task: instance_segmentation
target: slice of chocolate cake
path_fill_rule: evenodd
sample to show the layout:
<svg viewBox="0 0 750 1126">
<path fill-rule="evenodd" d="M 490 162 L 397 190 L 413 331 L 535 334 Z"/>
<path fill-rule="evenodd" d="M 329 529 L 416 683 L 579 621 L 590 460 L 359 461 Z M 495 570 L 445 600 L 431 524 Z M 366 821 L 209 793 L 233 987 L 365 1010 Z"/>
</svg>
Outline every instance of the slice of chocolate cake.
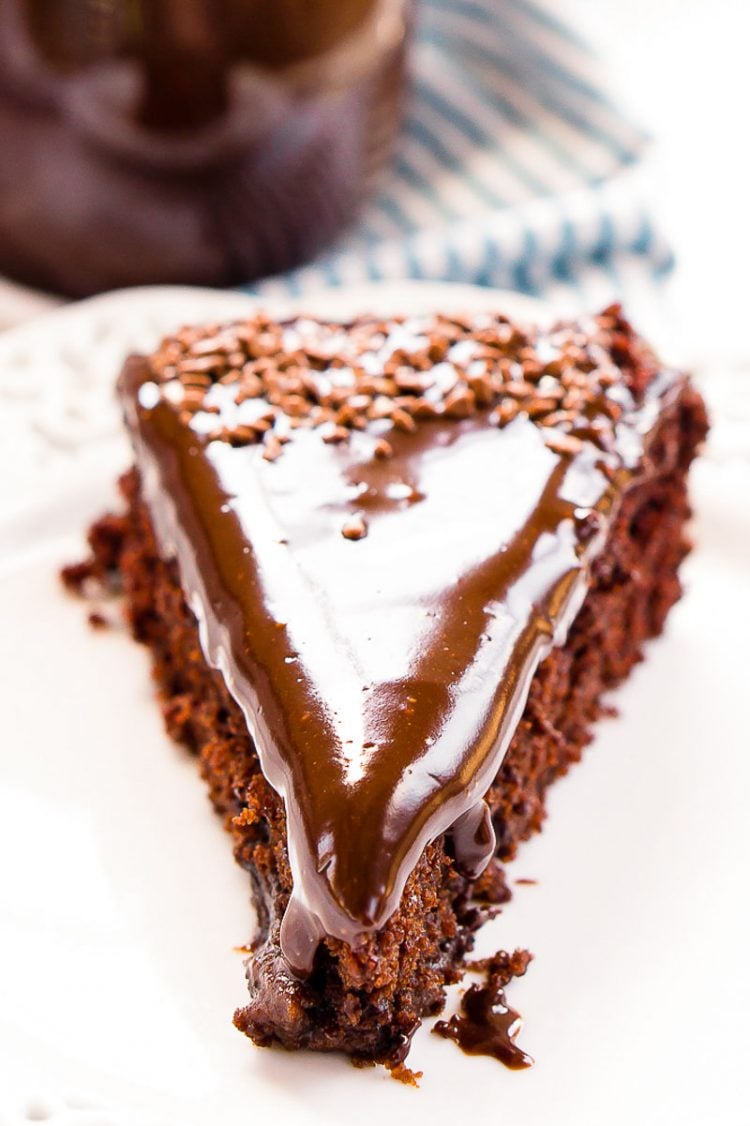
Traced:
<svg viewBox="0 0 750 1126">
<path fill-rule="evenodd" d="M 150 646 L 168 729 L 197 753 L 213 802 L 233 835 L 237 860 L 249 872 L 261 926 L 246 970 L 250 996 L 234 1022 L 258 1043 L 348 1052 L 354 1058 L 400 1064 L 422 1016 L 437 1013 L 484 913 L 477 903 L 505 898 L 500 863 L 542 822 L 544 789 L 582 754 L 605 691 L 625 676 L 679 594 L 677 568 L 686 550 L 686 471 L 707 428 L 703 404 L 684 376 L 663 368 L 614 307 L 591 319 L 543 331 L 521 328 L 500 315 L 357 321 L 346 326 L 303 319 L 278 324 L 260 315 L 239 323 L 185 330 L 165 340 L 154 356 L 130 358 L 118 384 L 135 453 L 135 467 L 122 481 L 127 511 L 92 528 L 93 561 L 67 576 L 120 574 L 132 632 Z"/>
</svg>

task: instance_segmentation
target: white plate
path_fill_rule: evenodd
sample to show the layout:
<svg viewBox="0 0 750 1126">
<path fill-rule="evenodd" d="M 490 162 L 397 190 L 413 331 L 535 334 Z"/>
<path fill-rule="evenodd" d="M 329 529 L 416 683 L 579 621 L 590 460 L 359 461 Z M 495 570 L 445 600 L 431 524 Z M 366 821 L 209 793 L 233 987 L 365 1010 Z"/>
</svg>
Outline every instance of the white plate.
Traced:
<svg viewBox="0 0 750 1126">
<path fill-rule="evenodd" d="M 725 437 L 695 470 L 697 549 L 683 571 L 689 593 L 670 618 L 668 630 L 617 697 L 621 718 L 603 723 L 583 764 L 552 790 L 546 831 L 525 846 L 510 876 L 535 878 L 481 935 L 480 950 L 525 946 L 537 955 L 526 977 L 510 987 L 510 999 L 526 1018 L 520 1042 L 538 1061 L 528 1073 L 511 1073 L 489 1059 L 471 1058 L 421 1029 L 408 1062 L 425 1073 L 419 1092 L 402 1087 L 378 1069 L 354 1071 L 344 1059 L 257 1049 L 231 1027 L 231 1014 L 244 995 L 242 956 L 235 951 L 253 930 L 247 883 L 232 861 L 229 840 L 211 811 L 193 762 L 165 737 L 149 681 L 147 654 L 121 631 L 91 632 L 83 605 L 63 595 L 55 575 L 60 564 L 80 556 L 84 524 L 112 500 L 114 475 L 128 457 L 108 400 L 116 368 L 125 350 L 150 346 L 158 334 L 184 320 L 231 316 L 252 304 L 246 297 L 193 291 L 144 290 L 112 295 L 55 313 L 0 337 L 0 403 L 3 412 L 0 619 L 0 857 L 0 1123 L 167 1123 L 171 1126 L 222 1126 L 250 1120 L 336 1124 L 408 1116 L 412 1123 L 501 1122 L 509 1126 L 631 1126 L 636 1123 L 745 1126 L 749 992 L 747 874 L 750 863 L 750 763 L 746 716 L 750 606 L 750 421 L 719 417 L 715 433 Z M 315 308 L 347 315 L 356 306 L 409 309 L 511 303 L 485 291 L 400 285 L 321 298 Z"/>
</svg>

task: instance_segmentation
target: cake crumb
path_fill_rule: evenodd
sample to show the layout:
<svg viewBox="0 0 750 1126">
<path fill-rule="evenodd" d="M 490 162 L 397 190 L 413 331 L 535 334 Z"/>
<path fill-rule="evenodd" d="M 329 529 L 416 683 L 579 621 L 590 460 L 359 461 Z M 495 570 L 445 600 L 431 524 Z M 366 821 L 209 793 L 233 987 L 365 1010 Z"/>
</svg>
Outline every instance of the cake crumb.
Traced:
<svg viewBox="0 0 750 1126">
<path fill-rule="evenodd" d="M 419 1088 L 419 1081 L 423 1076 L 423 1071 L 413 1071 L 403 1063 L 400 1063 L 389 1069 L 391 1077 L 401 1083 L 415 1088 Z"/>
</svg>

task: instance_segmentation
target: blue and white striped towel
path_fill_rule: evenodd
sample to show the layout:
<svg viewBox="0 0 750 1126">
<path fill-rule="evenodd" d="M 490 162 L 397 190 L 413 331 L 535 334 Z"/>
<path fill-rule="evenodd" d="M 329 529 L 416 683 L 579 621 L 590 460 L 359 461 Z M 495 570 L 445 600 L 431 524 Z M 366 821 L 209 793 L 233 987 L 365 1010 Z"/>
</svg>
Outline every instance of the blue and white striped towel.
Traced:
<svg viewBox="0 0 750 1126">
<path fill-rule="evenodd" d="M 390 168 L 355 228 L 312 264 L 255 286 L 254 291 L 268 297 L 314 292 L 323 285 L 350 284 L 383 279 L 420 278 L 516 289 L 568 303 L 571 296 L 590 305 L 624 291 L 627 277 L 650 278 L 664 274 L 672 264 L 669 249 L 652 228 L 647 207 L 640 201 L 634 171 L 648 139 L 605 94 L 590 49 L 540 0 L 421 0 L 410 97 L 404 125 Z"/>
</svg>

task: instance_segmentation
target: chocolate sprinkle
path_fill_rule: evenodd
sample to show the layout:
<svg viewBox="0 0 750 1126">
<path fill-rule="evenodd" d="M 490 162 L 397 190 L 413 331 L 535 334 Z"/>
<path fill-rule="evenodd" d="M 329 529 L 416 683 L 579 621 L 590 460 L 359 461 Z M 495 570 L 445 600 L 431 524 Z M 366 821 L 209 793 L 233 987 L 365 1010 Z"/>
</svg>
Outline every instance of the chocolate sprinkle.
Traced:
<svg viewBox="0 0 750 1126">
<path fill-rule="evenodd" d="M 353 540 L 359 540 L 365 537 L 367 533 L 367 525 L 365 520 L 361 514 L 357 513 L 345 522 L 342 528 L 342 534 L 346 539 Z"/>
<path fill-rule="evenodd" d="M 611 447 L 622 406 L 606 394 L 620 379 L 613 358 L 613 342 L 623 325 L 618 308 L 613 306 L 588 323 L 543 330 L 521 328 L 500 315 L 471 318 L 439 316 L 387 320 L 366 318 L 347 326 L 320 322 L 304 317 L 278 324 L 261 312 L 244 322 L 210 327 L 210 336 L 188 327 L 165 339 L 149 363 L 159 397 L 184 410 L 194 428 L 232 446 L 263 443 L 263 458 L 275 462 L 296 430 L 314 428 L 328 444 L 346 443 L 351 432 L 371 427 L 413 432 L 421 422 L 443 418 L 461 420 L 490 409 L 490 422 L 502 427 L 521 414 L 550 429 L 544 440 L 553 452 L 573 456 L 592 432 L 603 450 Z M 374 455 L 387 458 L 390 450 L 386 437 L 380 437 Z M 219 417 L 219 423 L 207 427 L 200 416 Z M 639 373 L 634 372 L 630 390 L 639 391 Z"/>
</svg>

